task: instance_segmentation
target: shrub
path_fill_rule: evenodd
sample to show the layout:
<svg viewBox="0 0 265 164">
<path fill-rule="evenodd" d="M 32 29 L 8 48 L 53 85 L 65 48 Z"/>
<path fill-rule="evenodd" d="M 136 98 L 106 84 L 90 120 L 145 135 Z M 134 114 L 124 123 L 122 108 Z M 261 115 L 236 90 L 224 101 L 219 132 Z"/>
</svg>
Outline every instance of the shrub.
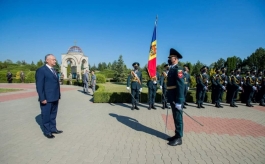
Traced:
<svg viewBox="0 0 265 164">
<path fill-rule="evenodd" d="M 96 83 L 106 83 L 106 79 L 104 75 L 100 74 L 97 74 L 96 77 Z"/>
<path fill-rule="evenodd" d="M 25 82 L 28 83 L 35 83 L 35 71 L 30 71 L 26 74 L 25 78 Z"/>
</svg>

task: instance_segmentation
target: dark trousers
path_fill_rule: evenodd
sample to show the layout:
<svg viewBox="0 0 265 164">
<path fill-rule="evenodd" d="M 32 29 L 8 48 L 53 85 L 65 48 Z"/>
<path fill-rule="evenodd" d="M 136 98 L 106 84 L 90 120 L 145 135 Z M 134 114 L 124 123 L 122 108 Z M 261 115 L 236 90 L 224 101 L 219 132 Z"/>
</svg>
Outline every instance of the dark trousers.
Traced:
<svg viewBox="0 0 265 164">
<path fill-rule="evenodd" d="M 44 104 L 40 103 L 41 113 L 42 118 L 43 130 L 44 134 L 51 134 L 51 132 L 53 132 L 57 131 L 56 124 L 56 119 L 58 108 L 58 101 L 53 101 L 55 102 L 47 102 L 47 104 Z"/>
<path fill-rule="evenodd" d="M 205 98 L 206 90 L 198 88 L 196 94 L 197 99 L 197 103 L 202 104 L 203 104 L 203 102 Z"/>
<path fill-rule="evenodd" d="M 214 102 L 218 104 L 220 103 L 220 98 L 221 90 L 223 89 L 219 88 L 216 88 L 214 92 L 215 93 L 214 96 Z"/>
<path fill-rule="evenodd" d="M 155 103 L 156 93 L 156 89 L 152 88 L 148 88 L 148 95 L 149 101 L 148 99 L 149 103 L 150 104 L 154 104 Z"/>
<path fill-rule="evenodd" d="M 175 108 L 175 104 L 174 103 L 170 103 L 172 111 L 173 117 L 175 128 L 175 135 L 178 139 L 179 138 L 183 137 L 183 112 L 178 110 L 178 109 Z"/>
<path fill-rule="evenodd" d="M 249 105 L 251 102 L 254 92 L 252 89 L 250 89 L 246 92 L 245 93 L 246 101 L 246 105 Z"/>
<path fill-rule="evenodd" d="M 133 105 L 137 103 L 138 102 L 139 102 L 139 89 L 131 89 L 131 93 L 132 95 L 130 96 L 133 96 L 131 100 L 131 101 Z M 137 102 L 135 101 L 136 99 L 137 101 Z"/>
<path fill-rule="evenodd" d="M 184 103 L 186 103 L 186 98 L 188 91 L 188 85 L 185 84 L 184 91 Z"/>
<path fill-rule="evenodd" d="M 229 93 L 229 99 L 228 100 L 230 104 L 234 104 L 236 100 L 238 91 L 238 89 L 234 89 L 234 88 L 230 90 Z"/>
<path fill-rule="evenodd" d="M 219 102 L 222 102 L 222 98 L 224 93 L 224 91 L 225 90 L 221 89 L 219 97 Z"/>
<path fill-rule="evenodd" d="M 163 95 L 162 96 L 162 103 L 166 103 L 167 101 L 167 89 L 163 87 L 162 90 Z"/>
</svg>

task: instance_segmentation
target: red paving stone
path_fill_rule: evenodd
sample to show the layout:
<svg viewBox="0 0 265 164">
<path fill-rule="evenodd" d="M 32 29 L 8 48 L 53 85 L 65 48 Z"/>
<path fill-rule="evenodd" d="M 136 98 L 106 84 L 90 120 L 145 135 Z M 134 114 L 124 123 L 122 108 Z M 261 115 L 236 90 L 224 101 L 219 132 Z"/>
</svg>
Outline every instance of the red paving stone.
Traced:
<svg viewBox="0 0 265 164">
<path fill-rule="evenodd" d="M 226 118 L 217 118 L 192 116 L 195 119 L 204 125 L 205 126 L 200 126 L 200 125 L 196 123 L 188 117 L 184 115 L 184 132 L 190 132 L 201 133 L 203 132 L 209 134 L 215 133 L 219 135 L 226 134 L 227 134 L 231 136 L 238 135 L 243 136 L 264 137 L 265 137 L 265 126 L 261 125 L 249 120 L 242 119 L 238 119 L 232 118 L 234 119 Z M 168 116 L 167 129 L 170 130 L 175 130 L 174 125 L 172 114 Z M 162 118 L 166 124 L 166 115 L 162 114 Z"/>
<path fill-rule="evenodd" d="M 34 92 L 30 92 L 18 93 L 17 94 L 15 93 L 13 94 L 0 96 L 0 102 L 10 101 L 13 100 L 27 98 L 37 96 L 37 92 L 35 90 Z M 72 90 L 74 90 L 77 88 L 61 88 L 61 92 Z"/>
<path fill-rule="evenodd" d="M 254 109 L 265 112 L 265 107 L 263 106 L 254 106 Z"/>
</svg>

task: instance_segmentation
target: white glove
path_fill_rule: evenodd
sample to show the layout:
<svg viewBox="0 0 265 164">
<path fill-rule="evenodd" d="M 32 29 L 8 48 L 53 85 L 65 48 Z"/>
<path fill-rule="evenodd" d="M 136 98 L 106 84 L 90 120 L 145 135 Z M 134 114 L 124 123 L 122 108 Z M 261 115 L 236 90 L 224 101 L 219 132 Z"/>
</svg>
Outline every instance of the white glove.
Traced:
<svg viewBox="0 0 265 164">
<path fill-rule="evenodd" d="M 242 87 L 239 87 L 239 90 L 242 90 Z"/>
<path fill-rule="evenodd" d="M 208 83 L 208 80 L 205 82 Z"/>
<path fill-rule="evenodd" d="M 157 84 L 157 81 L 153 81 L 153 84 Z"/>
<path fill-rule="evenodd" d="M 225 90 L 226 90 L 225 86 L 222 86 L 222 89 Z"/>
<path fill-rule="evenodd" d="M 142 88 L 140 88 L 139 91 L 142 92 Z"/>
<path fill-rule="evenodd" d="M 175 106 L 178 110 L 182 110 L 182 105 L 177 103 L 176 102 Z"/>
<path fill-rule="evenodd" d="M 162 86 L 160 86 L 160 89 L 162 89 Z"/>
<path fill-rule="evenodd" d="M 130 87 L 127 87 L 127 90 L 130 90 Z"/>
<path fill-rule="evenodd" d="M 256 82 L 257 85 L 260 83 Z"/>
<path fill-rule="evenodd" d="M 207 85 L 206 87 L 205 85 L 204 90 L 208 90 Z"/>
<path fill-rule="evenodd" d="M 189 90 L 189 87 L 186 89 Z"/>
<path fill-rule="evenodd" d="M 253 90 L 257 90 L 258 89 L 254 86 L 253 85 Z"/>
<path fill-rule="evenodd" d="M 242 84 L 243 84 L 242 80 L 241 83 Z"/>
<path fill-rule="evenodd" d="M 228 81 L 225 81 L 225 85 L 227 82 Z"/>
</svg>

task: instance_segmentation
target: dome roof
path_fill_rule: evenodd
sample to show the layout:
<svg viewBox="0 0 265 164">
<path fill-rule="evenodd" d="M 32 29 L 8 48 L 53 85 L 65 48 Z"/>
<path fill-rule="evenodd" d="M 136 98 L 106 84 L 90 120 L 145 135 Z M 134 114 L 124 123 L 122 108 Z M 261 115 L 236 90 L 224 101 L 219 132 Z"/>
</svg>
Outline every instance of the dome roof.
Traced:
<svg viewBox="0 0 265 164">
<path fill-rule="evenodd" d="M 67 53 L 75 52 L 79 53 L 83 53 L 81 48 L 77 46 L 74 46 L 70 47 Z"/>
</svg>

